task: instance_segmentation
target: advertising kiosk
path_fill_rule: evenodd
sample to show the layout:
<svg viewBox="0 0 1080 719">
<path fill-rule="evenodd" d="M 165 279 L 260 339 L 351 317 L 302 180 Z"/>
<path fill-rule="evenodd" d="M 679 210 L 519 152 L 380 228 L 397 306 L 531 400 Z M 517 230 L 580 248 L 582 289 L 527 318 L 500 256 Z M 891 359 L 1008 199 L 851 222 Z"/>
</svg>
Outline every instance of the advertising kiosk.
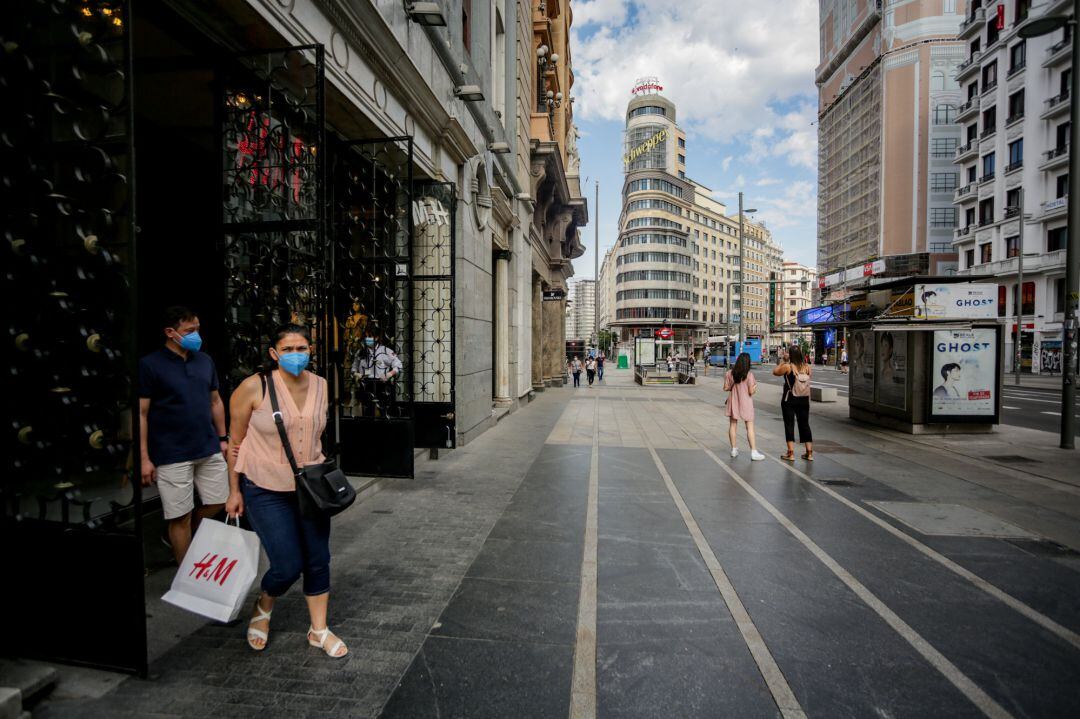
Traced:
<svg viewBox="0 0 1080 719">
<path fill-rule="evenodd" d="M 874 284 L 863 294 L 853 297 L 844 311 L 807 316 L 807 320 L 829 316 L 832 325 L 845 327 L 848 340 L 849 376 L 849 416 L 855 420 L 912 433 L 968 433 L 989 432 L 999 423 L 1003 333 L 998 317 L 998 293 L 996 283 L 962 281 L 970 278 L 907 278 Z"/>
</svg>

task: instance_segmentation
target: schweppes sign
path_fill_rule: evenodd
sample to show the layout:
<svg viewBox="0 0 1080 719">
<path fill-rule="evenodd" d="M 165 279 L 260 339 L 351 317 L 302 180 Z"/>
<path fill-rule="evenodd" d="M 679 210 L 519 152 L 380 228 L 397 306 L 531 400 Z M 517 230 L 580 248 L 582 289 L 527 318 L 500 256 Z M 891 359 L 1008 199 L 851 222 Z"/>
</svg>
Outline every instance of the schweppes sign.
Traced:
<svg viewBox="0 0 1080 719">
<path fill-rule="evenodd" d="M 652 149 L 667 138 L 668 131 L 666 128 L 661 130 L 634 148 L 627 154 L 623 158 L 624 164 L 629 164 L 642 155 Z"/>
</svg>

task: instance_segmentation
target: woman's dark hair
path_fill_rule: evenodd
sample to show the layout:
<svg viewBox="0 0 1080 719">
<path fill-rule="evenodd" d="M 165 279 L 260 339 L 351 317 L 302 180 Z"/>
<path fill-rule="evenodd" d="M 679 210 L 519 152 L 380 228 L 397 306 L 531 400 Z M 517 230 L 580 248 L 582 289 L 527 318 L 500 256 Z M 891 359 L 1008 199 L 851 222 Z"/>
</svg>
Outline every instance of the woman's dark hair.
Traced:
<svg viewBox="0 0 1080 719">
<path fill-rule="evenodd" d="M 805 365 L 805 358 L 801 349 L 796 345 L 792 345 L 788 351 L 789 363 L 797 366 L 801 366 Z"/>
<path fill-rule="evenodd" d="M 269 336 L 269 338 L 273 347 L 286 336 L 290 334 L 298 334 L 304 337 L 310 343 L 311 337 L 309 328 L 303 325 L 292 323 L 286 323 L 278 326 Z"/>
<path fill-rule="evenodd" d="M 737 384 L 745 380 L 749 373 L 751 364 L 751 359 L 748 353 L 744 352 L 739 354 L 732 368 L 732 375 L 733 383 Z"/>
<path fill-rule="evenodd" d="M 891 332 L 884 332 L 881 336 L 881 344 L 888 344 L 890 351 L 894 348 L 894 340 Z"/>
<path fill-rule="evenodd" d="M 948 375 L 950 374 L 953 369 L 961 369 L 961 365 L 956 363 L 947 363 L 941 368 L 940 373 L 943 379 L 948 379 Z"/>
</svg>

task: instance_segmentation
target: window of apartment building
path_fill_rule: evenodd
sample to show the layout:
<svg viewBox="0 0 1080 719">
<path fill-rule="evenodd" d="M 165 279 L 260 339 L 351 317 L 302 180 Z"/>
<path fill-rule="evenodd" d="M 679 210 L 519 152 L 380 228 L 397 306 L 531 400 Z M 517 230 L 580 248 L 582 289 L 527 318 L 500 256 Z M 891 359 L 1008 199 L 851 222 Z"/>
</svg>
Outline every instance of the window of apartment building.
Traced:
<svg viewBox="0 0 1080 719">
<path fill-rule="evenodd" d="M 1062 70 L 1059 80 L 1059 94 L 1064 97 L 1068 96 L 1071 85 L 1071 69 Z"/>
<path fill-rule="evenodd" d="M 953 172 L 942 172 L 940 173 L 931 173 L 931 190 L 941 192 L 950 192 L 956 190 L 958 185 L 959 173 Z"/>
<path fill-rule="evenodd" d="M 996 153 L 992 152 L 982 157 L 982 175 L 981 179 L 985 180 L 993 177 L 995 170 Z"/>
<path fill-rule="evenodd" d="M 1022 40 L 1011 47 L 1009 52 L 1010 62 L 1010 73 L 1014 72 L 1024 67 L 1026 63 L 1026 41 Z"/>
<path fill-rule="evenodd" d="M 932 228 L 953 228 L 957 226 L 957 209 L 953 207 L 936 207 L 930 209 L 930 222 Z"/>
<path fill-rule="evenodd" d="M 1022 88 L 1008 97 L 1008 111 L 1007 122 L 1011 122 L 1023 117 L 1025 113 L 1025 90 Z"/>
<path fill-rule="evenodd" d="M 996 86 L 997 82 L 997 61 L 993 61 L 982 68 L 982 91 L 985 92 Z"/>
<path fill-rule="evenodd" d="M 969 45 L 969 58 L 973 58 L 976 53 L 980 51 L 981 47 L 981 41 L 979 38 L 975 38 Z"/>
<path fill-rule="evenodd" d="M 1065 249 L 1068 238 L 1068 231 L 1067 227 L 1060 227 L 1048 230 L 1047 235 L 1047 252 L 1050 252 Z"/>
<path fill-rule="evenodd" d="M 1065 278 L 1061 277 L 1056 279 L 1054 283 L 1055 303 L 1055 313 L 1065 313 Z"/>
<path fill-rule="evenodd" d="M 678 140 L 678 146 L 681 150 L 682 149 L 686 147 L 685 139 L 681 137 Z"/>
<path fill-rule="evenodd" d="M 967 99 L 970 100 L 977 96 L 979 91 L 979 86 L 977 81 L 976 81 L 969 84 L 967 88 Z"/>
<path fill-rule="evenodd" d="M 965 251 L 965 269 L 970 268 L 975 266 L 975 249 L 970 249 Z"/>
<path fill-rule="evenodd" d="M 471 54 L 471 23 L 470 19 L 471 7 L 471 0 L 462 0 L 462 13 L 461 17 L 462 25 L 462 39 L 464 48 L 467 54 Z"/>
<path fill-rule="evenodd" d="M 955 153 L 958 143 L 958 138 L 939 138 L 931 138 L 931 157 L 944 158 L 952 157 Z"/>
<path fill-rule="evenodd" d="M 966 131 L 966 139 L 968 143 L 970 143 L 977 139 L 978 133 L 978 122 L 974 122 L 967 126 Z"/>
<path fill-rule="evenodd" d="M 980 263 L 988 263 L 992 261 L 992 243 L 987 243 L 980 245 Z"/>
<path fill-rule="evenodd" d="M 1019 138 L 1016 140 L 1008 144 L 1009 158 L 1007 169 L 1015 169 L 1023 165 L 1023 138 Z"/>
<path fill-rule="evenodd" d="M 1021 201 L 1021 189 L 1018 187 L 1006 191 L 1005 204 L 1006 209 L 1013 208 L 1019 209 Z"/>
<path fill-rule="evenodd" d="M 980 225 L 984 225 L 992 223 L 994 220 L 994 200 L 992 197 L 983 200 L 979 202 L 979 221 Z"/>
<path fill-rule="evenodd" d="M 686 159 L 685 155 L 679 153 L 678 158 L 678 162 L 681 164 L 686 164 Z"/>
<path fill-rule="evenodd" d="M 944 0 L 943 5 L 943 12 L 947 14 L 956 14 L 956 0 Z"/>
<path fill-rule="evenodd" d="M 994 16 L 986 25 L 986 33 L 985 35 L 987 48 L 999 39 L 1000 32 L 997 26 L 997 20 Z"/>
<path fill-rule="evenodd" d="M 1035 282 L 1023 282 L 1021 313 L 1027 315 L 1034 314 L 1035 310 Z"/>
<path fill-rule="evenodd" d="M 974 207 L 966 209 L 965 214 L 965 226 L 969 227 L 975 224 L 976 218 L 976 211 Z"/>
<path fill-rule="evenodd" d="M 933 121 L 935 125 L 954 124 L 956 116 L 956 106 L 948 103 L 940 103 L 935 106 L 934 110 Z"/>
<path fill-rule="evenodd" d="M 1005 254 L 1006 258 L 1017 257 L 1019 250 L 1019 235 L 1015 235 L 1005 238 Z"/>
<path fill-rule="evenodd" d="M 966 178 L 968 184 L 973 183 L 977 181 L 977 165 L 972 165 L 966 168 Z"/>
<path fill-rule="evenodd" d="M 1007 288 L 1003 285 L 998 285 L 998 317 L 1004 317 L 1007 313 Z"/>
<path fill-rule="evenodd" d="M 982 137 L 985 137 L 995 132 L 996 132 L 996 106 L 985 110 L 982 114 Z"/>
<path fill-rule="evenodd" d="M 1055 198 L 1060 198 L 1067 197 L 1069 184 L 1069 174 L 1064 174 L 1056 177 L 1056 193 Z"/>
<path fill-rule="evenodd" d="M 1056 136 L 1056 149 L 1063 149 L 1069 146 L 1069 141 L 1071 129 L 1071 123 L 1067 121 L 1058 125 L 1055 130 Z"/>
<path fill-rule="evenodd" d="M 1031 5 L 1031 0 L 1015 0 L 1014 13 L 1014 24 L 1018 24 L 1026 20 L 1029 14 Z"/>
</svg>

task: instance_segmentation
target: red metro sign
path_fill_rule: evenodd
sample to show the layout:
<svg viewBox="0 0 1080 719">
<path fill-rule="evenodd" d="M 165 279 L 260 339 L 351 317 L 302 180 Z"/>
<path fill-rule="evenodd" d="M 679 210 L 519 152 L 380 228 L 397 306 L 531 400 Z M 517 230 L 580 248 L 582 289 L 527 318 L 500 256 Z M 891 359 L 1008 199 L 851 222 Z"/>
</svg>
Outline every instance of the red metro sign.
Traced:
<svg viewBox="0 0 1080 719">
<path fill-rule="evenodd" d="M 660 329 L 656 330 L 656 336 L 662 339 L 670 339 L 674 336 L 674 331 L 670 328 L 665 327 Z"/>
</svg>

